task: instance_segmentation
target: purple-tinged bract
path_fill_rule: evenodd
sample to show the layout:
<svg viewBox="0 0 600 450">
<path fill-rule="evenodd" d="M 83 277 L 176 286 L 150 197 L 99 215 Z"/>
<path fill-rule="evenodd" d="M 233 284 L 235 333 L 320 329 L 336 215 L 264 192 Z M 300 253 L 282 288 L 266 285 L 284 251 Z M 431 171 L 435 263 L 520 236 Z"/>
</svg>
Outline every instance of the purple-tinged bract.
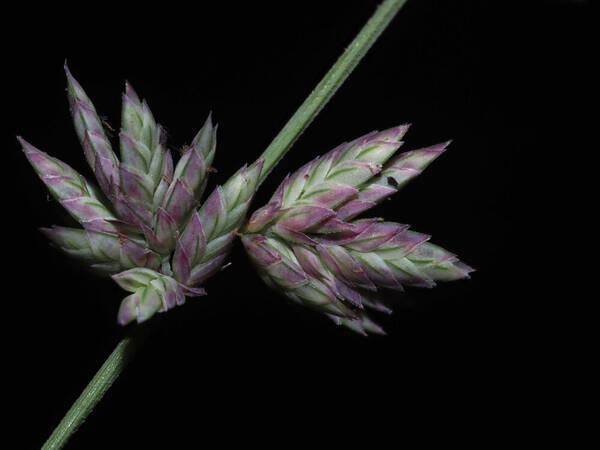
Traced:
<svg viewBox="0 0 600 450">
<path fill-rule="evenodd" d="M 409 226 L 376 218 L 354 219 L 359 215 L 394 194 L 445 150 L 449 142 L 397 154 L 409 125 L 402 125 L 380 132 L 372 132 L 351 142 L 342 144 L 321 157 L 315 159 L 285 178 L 267 205 L 254 212 L 242 230 L 246 233 L 242 239 L 245 249 L 265 282 L 296 302 L 324 313 L 336 322 L 362 334 L 371 333 L 384 334 L 383 329 L 368 317 L 366 309 L 387 313 L 392 312 L 381 300 L 381 290 L 404 291 L 404 286 L 433 287 L 438 282 L 467 278 L 473 269 L 463 263 L 453 254 L 429 242 L 429 236 L 409 230 Z"/>
<path fill-rule="evenodd" d="M 121 129 L 118 136 L 120 156 L 115 153 L 102 121 L 90 99 L 65 65 L 68 99 L 76 133 L 83 148 L 85 158 L 97 181 L 97 186 L 87 180 L 67 164 L 39 150 L 20 137 L 18 139 L 28 160 L 56 199 L 83 228 L 55 226 L 41 230 L 59 249 L 83 262 L 94 271 L 111 276 L 121 286 L 132 293 L 121 304 L 117 320 L 123 325 L 132 321 L 143 322 L 157 312 L 165 311 L 184 302 L 185 296 L 205 295 L 205 290 L 198 287 L 223 266 L 238 229 L 241 225 L 255 191 L 262 164 L 260 159 L 250 167 L 245 166 L 222 186 L 217 186 L 205 203 L 201 202 L 215 154 L 217 128 L 210 115 L 189 146 L 185 146 L 177 162 L 167 147 L 165 130 L 157 123 L 145 100 L 141 100 L 130 85 L 126 83 L 122 99 Z"/>
</svg>

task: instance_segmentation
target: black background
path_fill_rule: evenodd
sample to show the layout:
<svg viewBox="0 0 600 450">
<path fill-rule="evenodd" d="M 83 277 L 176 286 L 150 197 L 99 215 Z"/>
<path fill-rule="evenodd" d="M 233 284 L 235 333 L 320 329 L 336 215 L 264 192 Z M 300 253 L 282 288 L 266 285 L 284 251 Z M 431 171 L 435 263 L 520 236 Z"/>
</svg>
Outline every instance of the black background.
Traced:
<svg viewBox="0 0 600 450">
<path fill-rule="evenodd" d="M 584 93 L 579 65 L 589 17 L 589 3 L 584 1 L 501 2 L 410 0 L 363 61 L 263 185 L 253 205 L 263 206 L 286 173 L 347 139 L 410 121 L 405 150 L 453 138 L 450 149 L 405 190 L 373 212 L 427 234 L 477 269 L 470 280 L 441 285 L 431 291 L 408 290 L 390 317 L 378 317 L 389 335 L 364 337 L 333 325 L 326 317 L 290 304 L 266 288 L 255 275 L 238 242 L 231 256 L 232 266 L 206 283 L 207 295 L 154 319 L 152 334 L 134 360 L 72 440 L 67 448 L 209 448 L 233 443 L 286 445 L 301 440 L 316 443 L 363 438 L 374 447 L 384 435 L 401 444 L 410 434 L 426 442 L 435 437 L 463 442 L 496 442 L 528 424 L 522 413 L 526 397 L 515 394 L 526 382 L 529 364 L 537 357 L 534 319 L 525 318 L 532 298 L 522 293 L 527 252 L 515 237 L 529 233 L 520 216 L 540 207 L 535 182 L 524 188 L 518 176 L 527 159 L 550 157 L 561 144 L 561 131 L 570 125 L 572 107 Z M 69 118 L 62 67 L 65 58 L 100 112 L 115 129 L 120 121 L 120 95 L 126 78 L 148 102 L 157 120 L 167 128 L 173 148 L 189 142 L 211 109 L 219 128 L 213 183 L 221 183 L 245 162 L 252 162 L 264 149 L 372 13 L 377 1 L 280 2 L 280 4 L 202 5 L 194 12 L 189 5 L 133 6 L 98 4 L 81 9 L 23 10 L 4 18 L 15 22 L 16 28 L 5 35 L 4 152 L 3 182 L 9 180 L 8 208 L 3 216 L 11 249 L 5 273 L 5 327 L 11 389 L 19 399 L 11 407 L 20 448 L 36 448 L 43 442 L 124 333 L 115 320 L 119 302 L 126 294 L 110 281 L 90 275 L 49 246 L 36 228 L 64 222 L 59 208 L 30 168 L 13 137 L 17 134 L 90 176 Z"/>
</svg>

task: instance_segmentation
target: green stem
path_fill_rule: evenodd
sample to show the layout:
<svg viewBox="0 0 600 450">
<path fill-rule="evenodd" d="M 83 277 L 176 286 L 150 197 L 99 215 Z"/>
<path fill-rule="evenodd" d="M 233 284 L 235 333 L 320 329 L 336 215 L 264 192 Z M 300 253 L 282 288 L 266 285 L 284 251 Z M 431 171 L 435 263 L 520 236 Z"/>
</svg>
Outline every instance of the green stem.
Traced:
<svg viewBox="0 0 600 450">
<path fill-rule="evenodd" d="M 133 336 L 123 338 L 118 344 L 69 410 L 43 446 L 41 450 L 60 449 L 65 445 L 71 436 L 80 426 L 127 365 L 134 355 L 135 350 L 144 338 L 146 333 L 141 333 L 137 329 L 138 333 Z"/>
<path fill-rule="evenodd" d="M 264 165 L 258 182 L 261 183 L 317 115 L 342 84 L 407 0 L 385 0 L 377 9 L 373 15 L 292 117 L 263 153 Z M 71 436 L 76 431 L 120 374 L 132 358 L 136 348 L 140 343 L 144 334 L 139 334 L 122 339 L 105 362 L 53 432 L 42 448 L 42 450 L 62 448 Z"/>
<path fill-rule="evenodd" d="M 335 63 L 263 153 L 264 165 L 259 180 L 259 184 L 263 182 L 270 172 L 286 153 L 343 83 L 407 0 L 385 0 L 379 7 Z"/>
</svg>

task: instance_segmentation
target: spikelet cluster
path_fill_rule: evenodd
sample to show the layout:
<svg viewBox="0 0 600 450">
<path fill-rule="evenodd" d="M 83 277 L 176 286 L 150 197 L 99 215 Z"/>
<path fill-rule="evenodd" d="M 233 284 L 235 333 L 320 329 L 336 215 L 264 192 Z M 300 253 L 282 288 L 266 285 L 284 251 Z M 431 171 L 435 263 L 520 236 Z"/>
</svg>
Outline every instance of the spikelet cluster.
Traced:
<svg viewBox="0 0 600 450">
<path fill-rule="evenodd" d="M 209 116 L 203 126 L 175 163 L 171 151 L 167 148 L 165 131 L 155 120 L 146 102 L 138 97 L 130 84 L 126 83 L 122 104 L 121 130 L 118 137 L 120 156 L 115 153 L 99 115 L 86 93 L 65 65 L 68 99 L 76 132 L 84 151 L 85 158 L 98 182 L 93 184 L 65 163 L 36 148 L 22 138 L 18 139 L 28 160 L 56 199 L 82 227 L 78 228 L 56 226 L 41 230 L 59 249 L 83 262 L 96 272 L 109 275 L 121 286 L 132 293 L 122 301 L 118 316 L 119 323 L 143 322 L 158 312 L 165 311 L 184 302 L 186 296 L 199 296 L 205 294 L 202 284 L 222 267 L 254 194 L 262 166 L 262 159 L 248 167 L 244 166 L 222 186 L 217 186 L 204 203 L 201 202 L 216 149 L 216 127 Z"/>
<path fill-rule="evenodd" d="M 403 125 L 380 132 L 374 132 L 342 145 L 315 159 L 285 178 L 267 205 L 255 211 L 245 226 L 242 241 L 247 252 L 265 282 L 294 301 L 324 313 L 337 323 L 360 333 L 385 333 L 369 316 L 366 309 L 389 313 L 391 309 L 382 302 L 381 290 L 403 291 L 404 286 L 433 287 L 437 282 L 467 278 L 473 269 L 463 263 L 453 254 L 429 242 L 430 236 L 410 230 L 408 225 L 373 218 L 355 219 L 361 214 L 398 191 L 446 149 L 448 142 L 397 154 L 409 125 Z"/>
</svg>

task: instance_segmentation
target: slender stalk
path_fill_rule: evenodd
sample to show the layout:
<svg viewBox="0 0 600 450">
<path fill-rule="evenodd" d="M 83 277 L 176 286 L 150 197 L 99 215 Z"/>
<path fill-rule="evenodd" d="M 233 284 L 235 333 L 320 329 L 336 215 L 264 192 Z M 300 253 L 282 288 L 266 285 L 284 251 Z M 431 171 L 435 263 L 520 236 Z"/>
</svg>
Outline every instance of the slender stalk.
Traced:
<svg viewBox="0 0 600 450">
<path fill-rule="evenodd" d="M 136 349 L 147 334 L 138 332 L 134 335 L 123 338 L 118 344 L 69 410 L 43 446 L 41 450 L 60 449 L 65 445 L 71 436 L 85 420 L 93 409 L 124 369 L 132 358 Z"/>
<path fill-rule="evenodd" d="M 289 150 L 294 143 L 335 93 L 392 20 L 401 7 L 405 4 L 406 0 L 385 0 L 378 8 L 354 39 L 278 134 L 263 153 L 264 165 L 259 180 L 260 185 L 273 168 Z"/>
<path fill-rule="evenodd" d="M 259 181 L 261 183 L 317 115 L 342 84 L 407 0 L 385 0 L 380 6 L 339 58 L 267 148 L 262 155 L 265 161 Z M 139 334 L 122 339 L 45 443 L 41 450 L 58 449 L 63 447 L 71 436 L 83 422 L 127 365 L 145 334 Z"/>
</svg>

